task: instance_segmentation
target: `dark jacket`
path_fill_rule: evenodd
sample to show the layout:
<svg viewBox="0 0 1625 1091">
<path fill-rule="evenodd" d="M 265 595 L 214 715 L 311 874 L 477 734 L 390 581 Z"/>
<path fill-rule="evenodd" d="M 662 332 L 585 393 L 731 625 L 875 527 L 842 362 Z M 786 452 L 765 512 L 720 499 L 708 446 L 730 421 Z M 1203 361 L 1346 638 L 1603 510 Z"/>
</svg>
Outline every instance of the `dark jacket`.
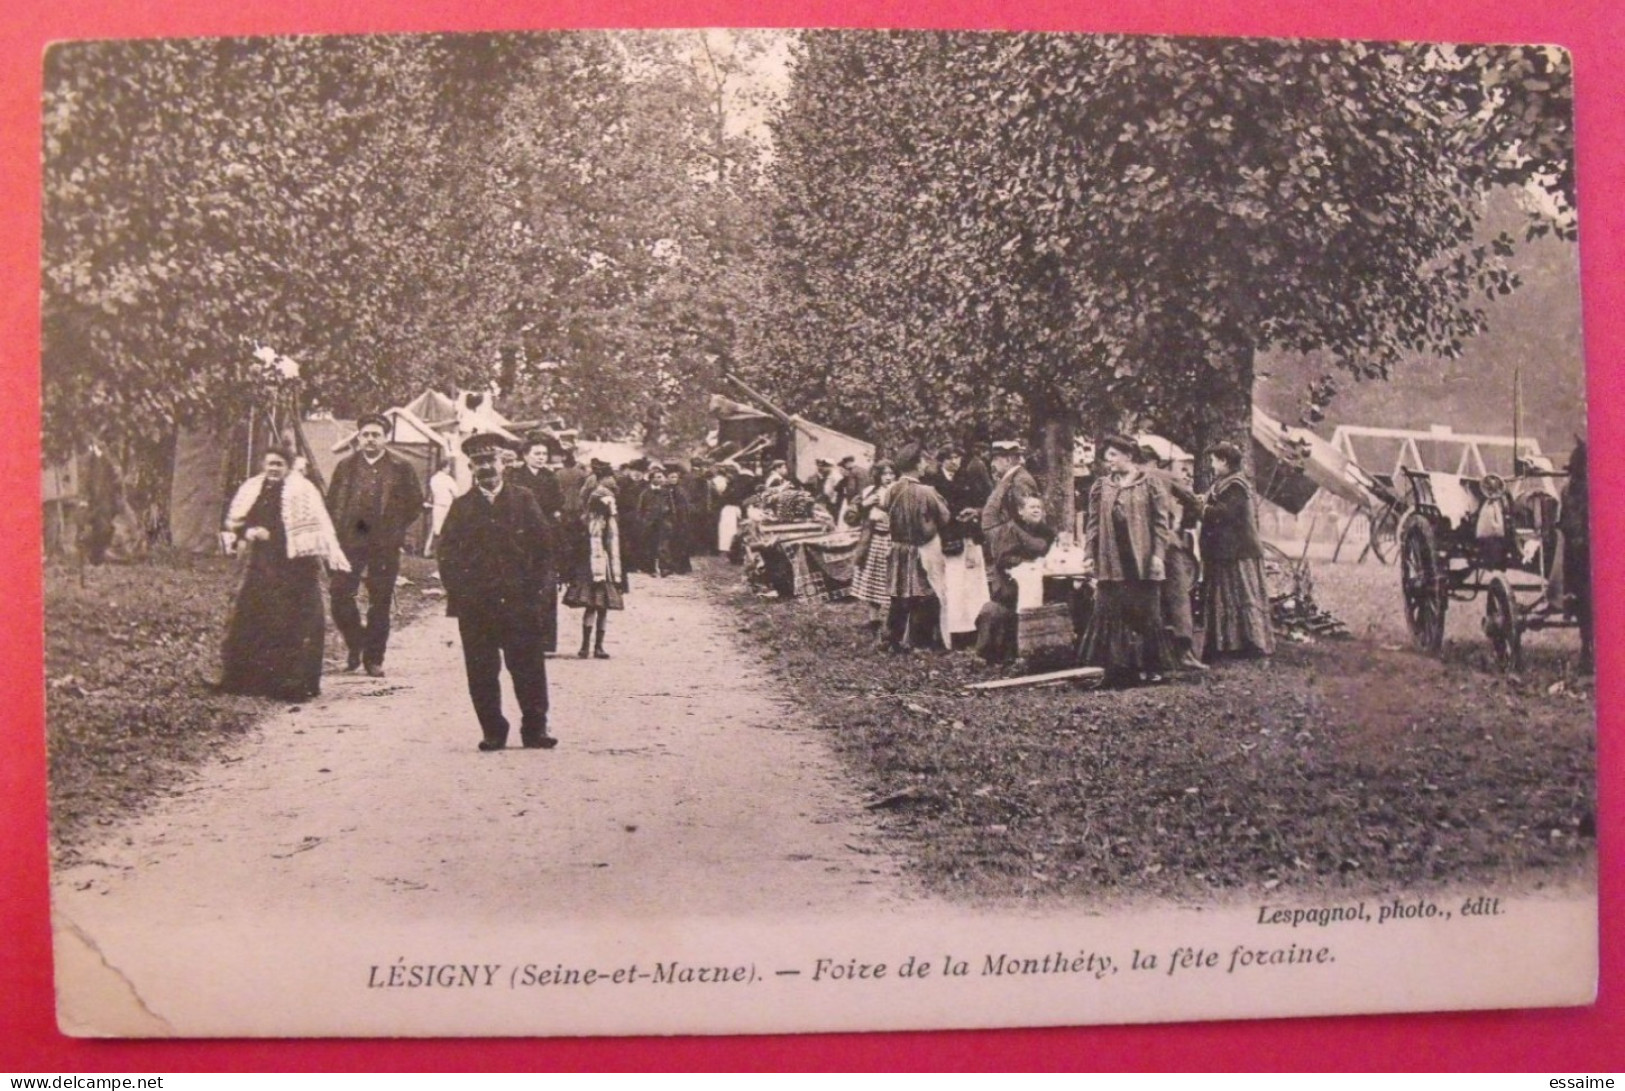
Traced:
<svg viewBox="0 0 1625 1091">
<path fill-rule="evenodd" d="M 1263 552 L 1258 532 L 1253 488 L 1247 480 L 1239 475 L 1231 475 L 1215 483 L 1207 494 L 1200 533 L 1201 556 L 1204 564 L 1263 558 Z"/>
<path fill-rule="evenodd" d="M 547 527 L 534 497 L 526 490 L 505 485 L 491 501 L 476 487 L 455 499 L 447 515 L 437 547 L 441 580 L 446 592 L 448 616 L 465 617 L 537 610 L 554 564 Z"/>
<path fill-rule="evenodd" d="M 1041 495 L 1035 479 L 1024 466 L 1018 465 L 995 483 L 982 509 L 980 527 L 984 540 L 998 527 L 1015 519 L 1023 501 L 1028 497 Z"/>
<path fill-rule="evenodd" d="M 405 460 L 386 450 L 383 455 L 382 501 L 376 512 L 362 512 L 358 490 L 356 469 L 363 460 L 362 454 L 356 453 L 342 459 L 334 469 L 326 500 L 340 544 L 348 551 L 363 548 L 401 549 L 410 526 L 423 515 L 424 501 L 422 487 L 414 470 Z"/>
<path fill-rule="evenodd" d="M 505 478 L 507 484 L 520 486 L 533 494 L 545 518 L 551 520 L 563 509 L 564 503 L 563 491 L 559 479 L 553 470 L 548 468 L 535 472 L 521 462 L 507 471 Z"/>
<path fill-rule="evenodd" d="M 894 544 L 922 546 L 939 537 L 952 518 L 945 502 L 937 491 L 911 475 L 905 475 L 891 487 L 887 500 L 890 534 Z"/>
</svg>

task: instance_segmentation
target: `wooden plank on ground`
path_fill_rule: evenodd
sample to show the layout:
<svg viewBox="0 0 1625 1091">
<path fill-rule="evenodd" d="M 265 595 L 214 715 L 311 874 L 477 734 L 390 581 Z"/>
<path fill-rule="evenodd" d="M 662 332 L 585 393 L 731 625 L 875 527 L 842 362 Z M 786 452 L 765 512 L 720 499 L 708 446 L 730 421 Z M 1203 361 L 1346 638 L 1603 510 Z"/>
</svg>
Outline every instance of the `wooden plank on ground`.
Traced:
<svg viewBox="0 0 1625 1091">
<path fill-rule="evenodd" d="M 1104 669 L 1097 667 L 1080 667 L 1063 670 L 967 684 L 963 687 L 968 690 L 985 691 L 1048 684 L 1071 680 L 1098 683 L 1104 678 Z"/>
</svg>

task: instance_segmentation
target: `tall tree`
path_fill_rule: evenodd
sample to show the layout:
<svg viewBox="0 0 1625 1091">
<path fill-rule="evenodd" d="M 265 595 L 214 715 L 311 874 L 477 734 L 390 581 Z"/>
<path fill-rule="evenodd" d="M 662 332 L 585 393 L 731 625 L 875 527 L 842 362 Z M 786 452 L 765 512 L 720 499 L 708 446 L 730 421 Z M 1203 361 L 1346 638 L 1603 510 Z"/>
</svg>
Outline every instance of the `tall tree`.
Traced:
<svg viewBox="0 0 1625 1091">
<path fill-rule="evenodd" d="M 792 402 L 895 429 L 921 418 L 952 426 L 1015 408 L 1044 439 L 1051 466 L 1066 466 L 1073 426 L 1103 427 L 1147 416 L 1194 445 L 1247 431 L 1255 354 L 1268 346 L 1328 350 L 1345 369 L 1382 376 L 1409 350 L 1454 355 L 1485 320 L 1477 296 L 1511 291 L 1509 237 L 1476 246 L 1473 234 L 1486 187 L 1516 179 L 1541 183 L 1551 198 L 1543 225 L 1559 224 L 1570 181 L 1551 166 L 1568 160 L 1568 59 L 1555 51 L 1338 43 L 1022 35 L 817 32 L 803 38 L 786 107 L 776 127 L 774 171 L 779 200 L 755 374 Z M 1069 502 L 1063 474 L 1051 474 L 1054 501 Z"/>
</svg>

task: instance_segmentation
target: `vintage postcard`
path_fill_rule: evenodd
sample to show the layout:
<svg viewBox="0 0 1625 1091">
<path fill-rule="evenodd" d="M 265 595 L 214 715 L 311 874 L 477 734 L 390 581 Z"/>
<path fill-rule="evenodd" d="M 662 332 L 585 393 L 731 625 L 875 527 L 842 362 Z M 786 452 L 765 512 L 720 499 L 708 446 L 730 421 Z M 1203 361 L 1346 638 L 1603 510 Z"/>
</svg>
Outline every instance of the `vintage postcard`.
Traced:
<svg viewBox="0 0 1625 1091">
<path fill-rule="evenodd" d="M 42 331 L 46 667 L 57 1022 L 82 1037 L 636 1035 L 1064 1025 L 1591 1004 L 1598 972 L 1596 716 L 1570 56 L 1549 46 L 913 31 L 691 30 L 62 41 L 44 55 Z"/>
</svg>

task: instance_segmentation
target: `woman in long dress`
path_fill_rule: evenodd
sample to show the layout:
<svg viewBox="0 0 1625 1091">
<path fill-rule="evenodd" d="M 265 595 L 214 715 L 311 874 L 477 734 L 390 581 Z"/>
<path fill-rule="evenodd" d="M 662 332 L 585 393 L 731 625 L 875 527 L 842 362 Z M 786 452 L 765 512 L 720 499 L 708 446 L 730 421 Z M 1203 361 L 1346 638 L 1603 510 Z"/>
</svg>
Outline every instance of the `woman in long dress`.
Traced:
<svg viewBox="0 0 1625 1091">
<path fill-rule="evenodd" d="M 1226 441 L 1208 451 L 1214 482 L 1206 494 L 1200 534 L 1205 620 L 1204 658 L 1210 662 L 1221 656 L 1260 657 L 1270 655 L 1275 647 L 1258 529 L 1254 488 L 1242 472 L 1242 454 L 1238 447 Z"/>
<path fill-rule="evenodd" d="M 854 559 L 858 574 L 853 583 L 852 595 L 867 606 L 869 627 L 877 628 L 883 623 L 890 604 L 890 592 L 887 575 L 891 541 L 886 500 L 891 486 L 896 481 L 896 472 L 891 462 L 879 459 L 871 468 L 871 483 L 860 495 L 856 503 L 862 527 L 859 555 Z"/>
<path fill-rule="evenodd" d="M 290 472 L 294 455 L 285 448 L 274 448 L 265 454 L 262 473 L 244 481 L 229 506 L 224 532 L 233 546 L 245 545 L 247 553 L 243 579 L 228 620 L 222 650 L 222 691 L 301 701 L 319 694 L 325 635 L 325 617 L 322 603 L 323 563 L 346 572 L 350 566 L 339 544 L 320 492 L 302 475 Z"/>
<path fill-rule="evenodd" d="M 1174 519 L 1172 498 L 1165 484 L 1134 465 L 1139 448 L 1131 438 L 1113 434 L 1100 443 L 1105 471 L 1092 486 L 1085 524 L 1085 549 L 1092 562 L 1096 581 L 1096 602 L 1090 623 L 1079 646 L 1081 664 L 1105 668 L 1107 685 L 1159 682 L 1174 663 L 1160 608 L 1161 584 L 1166 575 L 1166 554 L 1173 537 Z"/>
<path fill-rule="evenodd" d="M 624 610 L 623 594 L 627 589 L 625 573 L 622 562 L 614 478 L 604 475 L 589 495 L 585 507 L 587 547 L 579 559 L 563 599 L 567 607 L 583 609 L 582 639 L 578 657 L 610 658 L 604 644 L 608 610 Z"/>
</svg>

